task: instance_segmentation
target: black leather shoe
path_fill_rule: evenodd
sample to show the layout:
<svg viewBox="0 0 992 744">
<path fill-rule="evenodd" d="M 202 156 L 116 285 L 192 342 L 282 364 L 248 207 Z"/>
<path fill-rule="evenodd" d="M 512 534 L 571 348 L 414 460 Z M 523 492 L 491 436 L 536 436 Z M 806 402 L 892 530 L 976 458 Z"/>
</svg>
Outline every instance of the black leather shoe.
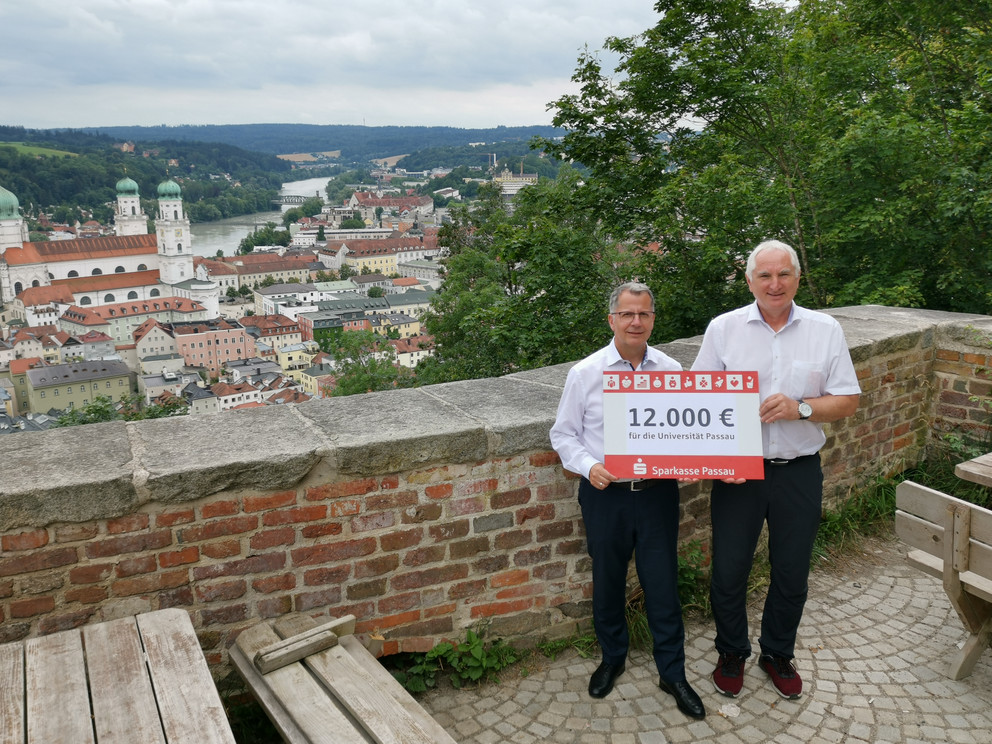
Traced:
<svg viewBox="0 0 992 744">
<path fill-rule="evenodd" d="M 705 710 L 702 702 L 698 695 L 692 688 L 687 681 L 683 680 L 673 683 L 672 684 L 660 679 L 659 684 L 660 689 L 675 697 L 678 709 L 686 715 L 696 719 L 703 719 L 705 716 Z"/>
<path fill-rule="evenodd" d="M 625 664 L 621 663 L 617 665 L 603 661 L 591 676 L 588 690 L 590 695 L 594 698 L 604 698 L 613 688 L 615 680 L 625 671 Z"/>
</svg>

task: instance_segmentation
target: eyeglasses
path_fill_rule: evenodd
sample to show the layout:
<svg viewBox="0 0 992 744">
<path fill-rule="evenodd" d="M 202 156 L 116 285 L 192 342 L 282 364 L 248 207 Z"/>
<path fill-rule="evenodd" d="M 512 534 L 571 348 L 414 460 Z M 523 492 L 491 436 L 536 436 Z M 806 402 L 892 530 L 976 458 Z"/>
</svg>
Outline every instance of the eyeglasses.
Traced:
<svg viewBox="0 0 992 744">
<path fill-rule="evenodd" d="M 614 312 L 610 314 L 619 317 L 622 322 L 629 323 L 633 321 L 635 317 L 642 323 L 651 319 L 655 314 L 653 311 L 649 312 L 638 312 L 623 311 L 619 312 Z"/>
</svg>

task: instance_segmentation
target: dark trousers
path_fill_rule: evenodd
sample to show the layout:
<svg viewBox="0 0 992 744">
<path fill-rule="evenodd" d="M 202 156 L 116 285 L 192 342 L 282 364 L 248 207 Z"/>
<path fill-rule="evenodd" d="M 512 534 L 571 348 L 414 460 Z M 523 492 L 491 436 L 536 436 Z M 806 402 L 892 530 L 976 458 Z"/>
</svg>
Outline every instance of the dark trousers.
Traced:
<svg viewBox="0 0 992 744">
<path fill-rule="evenodd" d="M 821 514 L 823 480 L 819 455 L 811 455 L 784 465 L 765 464 L 765 481 L 756 480 L 737 485 L 713 481 L 711 497 L 711 513 L 713 537 L 712 556 L 711 600 L 716 628 L 716 647 L 719 652 L 749 656 L 751 652 L 746 605 L 747 585 L 755 551 L 764 523 L 768 524 L 769 557 L 771 568 L 770 583 L 763 611 L 759 644 L 762 653 L 793 658 L 797 632 L 808 593 L 809 564 Z"/>
<path fill-rule="evenodd" d="M 616 485 L 599 492 L 584 478 L 579 487 L 579 500 L 586 531 L 588 552 L 592 560 L 593 588 L 593 613 L 596 635 L 606 662 L 618 664 L 625 660 L 629 645 L 629 637 L 625 614 L 627 569 L 633 555 L 640 585 L 643 590 L 648 623 L 653 639 L 653 653 L 660 676 L 669 683 L 684 680 L 684 629 L 677 585 L 677 545 L 679 526 L 679 493 L 675 480 L 659 480 L 646 489 L 635 493 Z"/>
</svg>

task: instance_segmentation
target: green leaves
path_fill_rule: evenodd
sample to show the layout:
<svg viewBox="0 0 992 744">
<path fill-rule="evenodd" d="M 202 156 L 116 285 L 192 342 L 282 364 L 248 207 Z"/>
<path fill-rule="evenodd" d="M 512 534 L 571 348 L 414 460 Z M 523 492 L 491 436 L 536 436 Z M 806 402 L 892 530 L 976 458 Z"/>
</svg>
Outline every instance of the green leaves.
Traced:
<svg viewBox="0 0 992 744">
<path fill-rule="evenodd" d="M 522 653 L 498 639 L 488 644 L 474 631 L 468 629 L 465 641 L 460 643 L 442 642 L 426 653 L 409 654 L 410 664 L 404 668 L 393 671 L 393 676 L 411 692 L 421 692 L 435 687 L 439 674 L 446 673 L 454 688 L 461 688 L 464 684 L 496 680 L 498 672 L 522 658 Z"/>
</svg>

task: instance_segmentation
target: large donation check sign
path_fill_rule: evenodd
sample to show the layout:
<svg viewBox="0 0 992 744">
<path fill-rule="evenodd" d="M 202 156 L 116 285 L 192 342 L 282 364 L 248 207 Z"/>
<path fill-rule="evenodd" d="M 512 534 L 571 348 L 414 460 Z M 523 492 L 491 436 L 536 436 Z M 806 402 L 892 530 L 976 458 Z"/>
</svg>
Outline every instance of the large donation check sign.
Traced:
<svg viewBox="0 0 992 744">
<path fill-rule="evenodd" d="M 708 479 L 731 478 L 763 479 L 762 443 L 759 413 L 758 376 L 756 372 L 605 372 L 603 379 L 605 467 L 619 478 L 693 478 Z"/>
</svg>

